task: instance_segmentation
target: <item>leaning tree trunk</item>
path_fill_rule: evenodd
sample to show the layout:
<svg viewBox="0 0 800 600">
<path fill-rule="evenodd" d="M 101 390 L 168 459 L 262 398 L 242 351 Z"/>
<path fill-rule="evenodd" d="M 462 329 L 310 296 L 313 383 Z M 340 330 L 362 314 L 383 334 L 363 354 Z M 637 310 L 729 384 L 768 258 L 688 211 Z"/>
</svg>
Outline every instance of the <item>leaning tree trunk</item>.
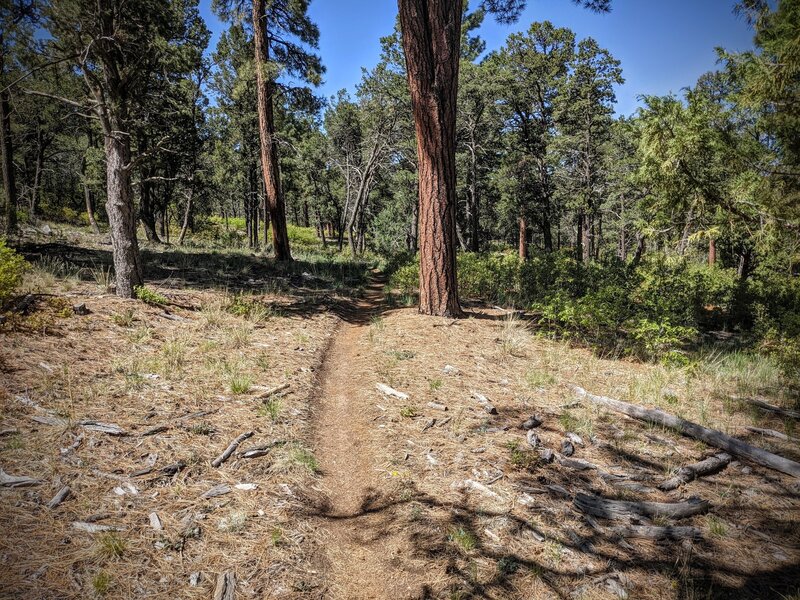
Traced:
<svg viewBox="0 0 800 600">
<path fill-rule="evenodd" d="M 130 149 L 129 136 L 117 131 L 117 128 L 109 128 L 105 135 L 105 153 L 107 165 L 107 194 L 106 209 L 108 217 L 113 249 L 113 258 L 116 277 L 116 294 L 121 297 L 133 297 L 135 292 L 134 288 L 143 284 L 143 278 L 141 260 L 136 233 L 136 226 L 129 169 L 130 157 Z"/>
<path fill-rule="evenodd" d="M 458 298 L 456 264 L 456 193 L 455 144 L 456 102 L 460 53 L 462 2 L 458 0 L 398 0 L 402 37 L 417 140 L 419 195 L 420 311 L 424 314 L 455 317 L 462 314 Z"/>
<path fill-rule="evenodd" d="M 0 94 L 0 162 L 2 162 L 2 173 L 5 196 L 5 234 L 12 234 L 16 229 L 17 224 L 16 205 L 16 193 L 15 176 L 13 162 L 13 147 L 11 135 L 11 127 L 9 97 L 8 92 L 4 90 Z"/>
<path fill-rule="evenodd" d="M 275 258 L 279 261 L 292 261 L 285 212 L 285 205 L 280 183 L 277 143 L 275 137 L 273 102 L 275 83 L 265 72 L 269 57 L 269 46 L 266 34 L 266 17 L 265 0 L 253 0 L 253 21 L 259 124 L 260 154 L 265 187 L 266 204 L 272 228 L 272 239 Z"/>
</svg>

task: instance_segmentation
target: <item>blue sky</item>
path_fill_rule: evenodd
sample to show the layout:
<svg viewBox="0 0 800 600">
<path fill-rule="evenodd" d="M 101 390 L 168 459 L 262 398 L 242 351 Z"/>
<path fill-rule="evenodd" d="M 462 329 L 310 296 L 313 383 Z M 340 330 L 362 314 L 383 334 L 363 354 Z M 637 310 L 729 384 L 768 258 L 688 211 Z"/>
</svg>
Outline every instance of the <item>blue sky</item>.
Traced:
<svg viewBox="0 0 800 600">
<path fill-rule="evenodd" d="M 626 84 L 617 89 L 617 113 L 627 115 L 636 111 L 638 95 L 677 93 L 685 86 L 693 84 L 699 75 L 714 68 L 716 59 L 714 48 L 720 46 L 730 50 L 746 50 L 752 46 L 752 34 L 743 18 L 733 15 L 734 0 L 612 0 L 612 13 L 596 14 L 576 6 L 568 0 L 530 0 L 518 23 L 504 27 L 488 17 L 479 33 L 487 43 L 487 50 L 499 49 L 510 32 L 526 30 L 533 21 L 551 20 L 556 26 L 568 26 L 580 38 L 591 36 L 621 61 Z M 320 53 L 327 70 L 325 82 L 317 92 L 329 98 L 342 88 L 353 90 L 361 77 L 361 66 L 371 67 L 376 64 L 380 53 L 379 38 L 392 31 L 397 12 L 396 0 L 313 0 L 309 13 L 320 28 Z M 214 36 L 211 42 L 212 49 L 223 26 L 210 11 L 211 0 L 201 0 L 201 12 Z"/>
</svg>

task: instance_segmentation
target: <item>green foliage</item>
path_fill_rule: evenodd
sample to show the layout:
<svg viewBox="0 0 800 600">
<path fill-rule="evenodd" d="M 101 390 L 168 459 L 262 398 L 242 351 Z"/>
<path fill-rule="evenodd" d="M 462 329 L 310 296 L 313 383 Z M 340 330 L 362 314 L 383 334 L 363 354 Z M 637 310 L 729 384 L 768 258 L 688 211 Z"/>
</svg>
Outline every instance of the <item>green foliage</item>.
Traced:
<svg viewBox="0 0 800 600">
<path fill-rule="evenodd" d="M 137 299 L 148 304 L 155 305 L 165 305 L 169 303 L 169 301 L 167 297 L 145 286 L 135 286 L 134 291 Z"/>
<path fill-rule="evenodd" d="M 24 273 L 28 266 L 24 258 L 6 245 L 6 240 L 0 237 L 0 306 L 10 296 L 21 282 Z"/>
</svg>

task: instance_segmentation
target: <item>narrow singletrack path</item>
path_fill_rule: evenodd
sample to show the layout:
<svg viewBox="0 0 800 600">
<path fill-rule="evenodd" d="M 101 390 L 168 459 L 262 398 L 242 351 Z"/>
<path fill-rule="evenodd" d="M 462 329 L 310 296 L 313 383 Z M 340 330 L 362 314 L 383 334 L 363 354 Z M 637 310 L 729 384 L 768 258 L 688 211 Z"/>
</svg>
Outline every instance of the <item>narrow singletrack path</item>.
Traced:
<svg viewBox="0 0 800 600">
<path fill-rule="evenodd" d="M 382 453 L 375 435 L 376 394 L 373 351 L 369 344 L 370 319 L 379 313 L 383 296 L 383 281 L 376 275 L 364 298 L 340 310 L 343 321 L 332 342 L 321 370 L 319 395 L 317 399 L 313 442 L 322 472 L 322 484 L 325 496 L 317 516 L 322 534 L 322 545 L 327 573 L 326 599 L 393 599 L 422 597 L 420 566 L 412 557 L 413 548 L 397 512 L 403 508 L 392 495 L 387 481 L 385 465 L 378 464 Z"/>
</svg>

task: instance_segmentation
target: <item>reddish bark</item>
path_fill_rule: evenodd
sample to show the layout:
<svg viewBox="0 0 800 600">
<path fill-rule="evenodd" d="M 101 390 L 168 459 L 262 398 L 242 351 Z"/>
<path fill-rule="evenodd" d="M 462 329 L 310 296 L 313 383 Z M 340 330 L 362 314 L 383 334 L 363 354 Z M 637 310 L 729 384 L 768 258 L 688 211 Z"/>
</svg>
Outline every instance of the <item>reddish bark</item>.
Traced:
<svg viewBox="0 0 800 600">
<path fill-rule="evenodd" d="M 274 112 L 273 104 L 275 83 L 264 71 L 269 59 L 269 46 L 266 34 L 266 13 L 265 0 L 253 0 L 253 21 L 259 124 L 260 152 L 265 189 L 266 207 L 270 217 L 264 221 L 272 224 L 272 239 L 275 258 L 280 261 L 291 261 L 291 257 L 285 211 L 285 204 L 280 183 L 277 143 L 275 137 Z"/>
<path fill-rule="evenodd" d="M 419 202 L 420 298 L 419 311 L 424 314 L 455 317 L 462 314 L 458 298 L 456 264 L 456 175 L 455 167 L 456 107 L 463 3 L 459 0 L 398 0 L 400 23 L 415 125 L 418 155 Z"/>
</svg>

